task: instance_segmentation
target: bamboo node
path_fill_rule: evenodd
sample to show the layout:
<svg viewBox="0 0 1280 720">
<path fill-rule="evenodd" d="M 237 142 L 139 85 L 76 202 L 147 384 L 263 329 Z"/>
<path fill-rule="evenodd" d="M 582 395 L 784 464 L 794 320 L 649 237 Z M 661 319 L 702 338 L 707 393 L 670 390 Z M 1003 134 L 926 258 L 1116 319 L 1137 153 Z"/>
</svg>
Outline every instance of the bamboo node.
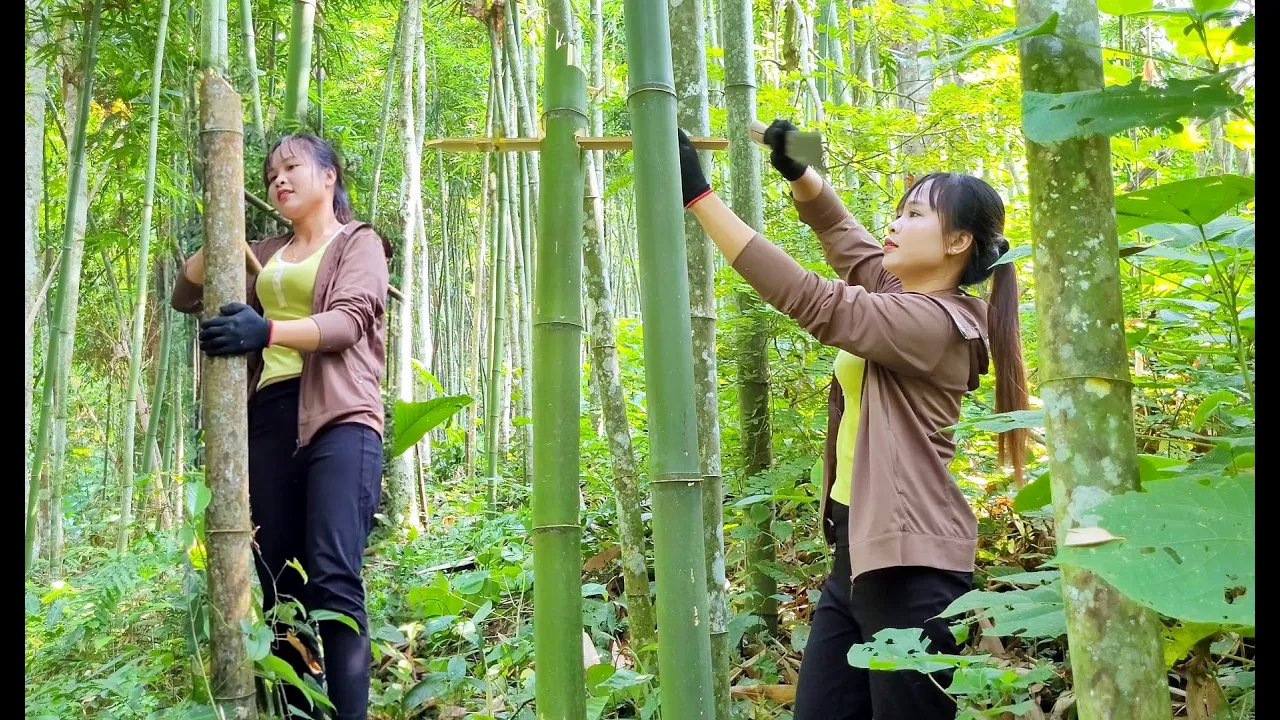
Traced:
<svg viewBox="0 0 1280 720">
<path fill-rule="evenodd" d="M 561 532 L 570 531 L 581 531 L 581 526 L 577 524 L 551 524 L 547 525 L 536 526 L 532 529 L 534 534 L 545 531 L 557 531 Z"/>
<path fill-rule="evenodd" d="M 698 472 L 670 472 L 661 474 L 656 477 L 650 479 L 650 483 L 686 483 L 690 484 L 703 482 L 703 476 Z"/>
<path fill-rule="evenodd" d="M 644 83 L 638 83 L 630 87 L 628 94 L 628 101 L 634 96 L 642 92 L 651 90 L 666 93 L 676 98 L 674 87 L 670 84 L 663 82 L 646 82 Z"/>
</svg>

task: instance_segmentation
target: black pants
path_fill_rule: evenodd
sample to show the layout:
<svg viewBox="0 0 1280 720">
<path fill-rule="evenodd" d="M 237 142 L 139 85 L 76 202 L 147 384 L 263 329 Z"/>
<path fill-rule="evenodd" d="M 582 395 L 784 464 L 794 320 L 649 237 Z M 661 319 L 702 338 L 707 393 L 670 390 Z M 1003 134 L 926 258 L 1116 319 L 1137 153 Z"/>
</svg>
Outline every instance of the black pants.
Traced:
<svg viewBox="0 0 1280 720">
<path fill-rule="evenodd" d="M 812 618 L 809 638 L 803 655 L 794 710 L 794 720 L 954 720 L 957 711 L 955 703 L 937 686 L 948 687 L 951 677 L 949 670 L 928 675 L 906 671 L 870 671 L 848 665 L 847 653 L 855 643 L 871 642 L 875 634 L 886 628 L 924 628 L 931 653 L 956 653 L 960 650 L 945 620 L 933 618 L 958 597 L 972 588 L 972 574 L 921 567 L 891 567 L 864 573 L 851 583 L 847 539 L 847 508 L 833 502 L 833 517 L 837 531 L 833 570 L 822 589 L 822 595 Z"/>
<path fill-rule="evenodd" d="M 363 553 L 380 497 L 383 454 L 381 438 L 372 428 L 357 424 L 339 424 L 322 429 L 305 448 L 299 448 L 297 434 L 299 382 L 295 379 L 271 384 L 256 394 L 249 409 L 249 484 L 252 521 L 255 527 L 255 564 L 264 593 L 264 613 L 280 602 L 296 599 L 310 612 L 320 609 L 342 613 L 354 619 L 362 631 L 358 633 L 342 622 L 329 620 L 319 622 L 327 693 L 339 720 L 362 720 L 367 717 L 371 654 L 361 570 Z M 302 655 L 285 637 L 288 627 L 275 627 L 274 653 L 291 664 L 301 676 L 310 672 Z M 286 702 L 319 717 L 298 689 L 285 685 Z M 304 567 L 306 579 L 285 563 L 295 559 Z M 303 633 L 294 633 L 314 654 L 313 645 Z"/>
</svg>

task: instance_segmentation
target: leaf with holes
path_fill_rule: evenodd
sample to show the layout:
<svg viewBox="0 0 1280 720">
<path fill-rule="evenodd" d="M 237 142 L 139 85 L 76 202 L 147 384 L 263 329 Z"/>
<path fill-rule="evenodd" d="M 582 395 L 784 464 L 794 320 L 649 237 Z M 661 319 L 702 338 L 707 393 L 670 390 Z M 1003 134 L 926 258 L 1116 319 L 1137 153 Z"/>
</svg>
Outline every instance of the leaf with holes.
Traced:
<svg viewBox="0 0 1280 720">
<path fill-rule="evenodd" d="M 1116 197 L 1117 233 L 1121 234 L 1156 223 L 1164 223 L 1208 226 L 1212 222 L 1237 205 L 1254 198 L 1254 179 L 1227 174 L 1197 178 L 1165 184 L 1148 189 L 1137 191 Z M 1193 228 L 1187 229 L 1171 228 L 1169 231 L 1175 239 L 1194 241 L 1199 239 L 1199 232 Z"/>
<path fill-rule="evenodd" d="M 967 430 L 977 430 L 997 433 L 1001 433 L 1016 429 L 1043 428 L 1045 424 L 1045 413 L 1041 408 L 1031 410 L 1020 410 L 986 416 L 970 420 L 966 420 L 942 429 L 946 431 Z"/>
<path fill-rule="evenodd" d="M 1045 35 L 1051 35 L 1055 32 L 1059 19 L 1058 12 L 1052 12 L 1044 21 L 1037 25 L 1014 28 L 990 37 L 981 39 L 964 45 L 938 60 L 938 64 L 944 64 L 961 61 L 984 49 L 1019 41 L 1027 38 Z"/>
<path fill-rule="evenodd" d="M 421 402 L 406 402 L 397 400 L 394 407 L 394 444 L 391 456 L 397 457 L 418 443 L 428 432 L 444 422 L 460 410 L 470 404 L 474 400 L 469 395 L 439 397 Z"/>
<path fill-rule="evenodd" d="M 938 617 L 950 617 L 971 611 L 977 611 L 992 621 L 992 627 L 983 629 L 983 635 L 1001 637 L 1056 638 L 1066 633 L 1065 616 L 1060 579 L 1030 589 L 999 592 L 973 590 L 952 602 Z"/>
<path fill-rule="evenodd" d="M 1098 517 L 1097 525 L 1126 539 L 1091 548 L 1062 548 L 1061 561 L 1096 572 L 1131 599 L 1170 617 L 1191 622 L 1253 625 L 1255 613 L 1255 498 L 1253 477 L 1241 476 L 1217 480 L 1182 478 L 1151 484 L 1146 491 L 1114 496 L 1089 511 Z"/>
<path fill-rule="evenodd" d="M 1030 92 L 1023 92 L 1022 109 L 1024 134 L 1032 142 L 1045 144 L 1100 135 L 1109 136 L 1134 127 L 1166 127 L 1181 133 L 1180 120 L 1187 118 L 1211 119 L 1243 104 L 1245 98 L 1230 88 L 1230 80 L 1236 70 L 1190 79 L 1169 78 L 1165 86 L 1144 85 L 1140 77 L 1125 85 L 1110 86 L 1098 89 L 1057 94 Z"/>
<path fill-rule="evenodd" d="M 871 643 L 854 644 L 847 654 L 847 662 L 854 667 L 880 671 L 894 671 L 903 670 L 930 673 L 950 668 L 981 664 L 987 659 L 987 655 L 974 655 L 970 656 L 939 654 L 930 654 L 920 628 L 903 629 L 887 628 L 876 633 Z"/>
</svg>

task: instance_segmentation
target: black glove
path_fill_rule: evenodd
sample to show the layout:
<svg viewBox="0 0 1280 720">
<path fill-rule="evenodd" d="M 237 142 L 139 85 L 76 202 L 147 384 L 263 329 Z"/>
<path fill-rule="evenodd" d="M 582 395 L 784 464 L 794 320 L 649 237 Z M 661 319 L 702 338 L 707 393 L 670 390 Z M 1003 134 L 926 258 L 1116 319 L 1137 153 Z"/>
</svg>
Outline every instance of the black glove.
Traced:
<svg viewBox="0 0 1280 720">
<path fill-rule="evenodd" d="M 684 206 L 687 209 L 712 191 L 701 167 L 697 152 L 686 133 L 682 129 L 678 129 L 678 137 L 682 198 Z"/>
<path fill-rule="evenodd" d="M 271 322 L 263 317 L 251 307 L 242 303 L 229 303 L 220 307 L 220 315 L 202 322 L 199 338 L 201 350 L 209 356 L 241 355 L 260 350 L 268 346 L 271 332 Z"/>
<path fill-rule="evenodd" d="M 809 166 L 797 162 L 785 154 L 785 134 L 799 129 L 788 120 L 776 119 L 766 130 L 763 135 L 763 142 L 771 148 L 770 160 L 772 165 L 786 180 L 794 182 L 803 176 Z"/>
</svg>

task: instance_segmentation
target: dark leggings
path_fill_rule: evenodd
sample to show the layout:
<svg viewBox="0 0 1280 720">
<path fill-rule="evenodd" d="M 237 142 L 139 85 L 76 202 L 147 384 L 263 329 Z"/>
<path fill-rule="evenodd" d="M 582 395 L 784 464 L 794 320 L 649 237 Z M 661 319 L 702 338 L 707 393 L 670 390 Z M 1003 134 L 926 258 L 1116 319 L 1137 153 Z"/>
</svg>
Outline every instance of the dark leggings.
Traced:
<svg viewBox="0 0 1280 720">
<path fill-rule="evenodd" d="M 364 720 L 367 716 L 371 654 L 361 570 L 363 553 L 380 497 L 383 453 L 381 437 L 373 429 L 361 424 L 337 424 L 322 429 L 305 448 L 298 448 L 298 379 L 271 384 L 256 394 L 249 409 L 249 484 L 252 522 L 255 527 L 255 566 L 263 588 L 264 612 L 268 612 L 281 600 L 297 599 L 310 612 L 320 609 L 346 614 L 362 629 L 358 634 L 341 621 L 319 621 L 325 683 L 338 720 Z M 289 628 L 281 624 L 274 627 L 273 653 L 286 661 L 302 676 L 310 672 L 303 657 L 286 638 Z M 285 702 L 318 716 L 298 688 L 285 684 Z M 306 572 L 306 580 L 286 563 L 296 558 Z M 314 644 L 302 633 L 294 633 L 314 656 Z"/>
<path fill-rule="evenodd" d="M 812 618 L 809 638 L 803 655 L 794 710 L 794 720 L 954 720 L 957 704 L 937 686 L 948 687 L 952 673 L 941 671 L 930 676 L 910 671 L 872 671 L 848 665 L 847 655 L 853 644 L 869 642 L 884 628 L 924 628 L 931 653 L 956 653 L 960 651 L 946 620 L 933 618 L 954 600 L 972 588 L 972 574 L 924 567 L 890 567 L 861 574 L 852 583 L 847 541 L 847 508 L 833 502 L 833 517 L 837 532 L 833 570 L 822 589 L 822 595 Z"/>
</svg>

